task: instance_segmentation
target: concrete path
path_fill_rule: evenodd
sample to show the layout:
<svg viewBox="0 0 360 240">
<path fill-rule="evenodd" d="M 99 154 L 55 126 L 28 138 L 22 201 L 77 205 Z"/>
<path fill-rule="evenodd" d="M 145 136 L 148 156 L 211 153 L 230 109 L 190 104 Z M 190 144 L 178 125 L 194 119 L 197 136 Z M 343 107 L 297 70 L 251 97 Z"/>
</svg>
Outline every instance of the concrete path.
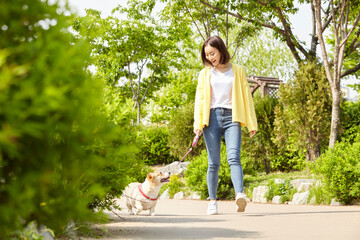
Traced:
<svg viewBox="0 0 360 240">
<path fill-rule="evenodd" d="M 260 204 L 249 203 L 244 213 L 236 213 L 234 202 L 230 201 L 219 201 L 219 215 L 206 216 L 207 201 L 189 200 L 159 200 L 156 209 L 156 216 L 147 216 L 147 211 L 137 216 L 132 216 L 128 214 L 126 209 L 118 213 L 123 219 L 110 214 L 112 221 L 104 226 L 108 229 L 108 234 L 100 239 L 145 239 L 149 240 L 162 239 L 224 239 L 228 240 L 237 239 L 306 240 L 360 240 L 360 206 L 332 206 L 288 205 Z M 98 227 L 103 229 L 104 225 Z"/>
</svg>

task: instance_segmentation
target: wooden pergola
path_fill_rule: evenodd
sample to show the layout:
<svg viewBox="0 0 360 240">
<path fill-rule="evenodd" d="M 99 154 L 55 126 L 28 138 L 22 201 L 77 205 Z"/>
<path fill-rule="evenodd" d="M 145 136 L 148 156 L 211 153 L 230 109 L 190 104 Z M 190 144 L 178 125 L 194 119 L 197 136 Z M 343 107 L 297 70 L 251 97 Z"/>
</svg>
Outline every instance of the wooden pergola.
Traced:
<svg viewBox="0 0 360 240">
<path fill-rule="evenodd" d="M 283 81 L 277 78 L 258 76 L 247 76 L 247 79 L 249 83 L 252 95 L 253 95 L 258 88 L 260 88 L 261 97 L 269 96 L 276 97 L 277 89 L 278 91 L 279 86 Z"/>
</svg>

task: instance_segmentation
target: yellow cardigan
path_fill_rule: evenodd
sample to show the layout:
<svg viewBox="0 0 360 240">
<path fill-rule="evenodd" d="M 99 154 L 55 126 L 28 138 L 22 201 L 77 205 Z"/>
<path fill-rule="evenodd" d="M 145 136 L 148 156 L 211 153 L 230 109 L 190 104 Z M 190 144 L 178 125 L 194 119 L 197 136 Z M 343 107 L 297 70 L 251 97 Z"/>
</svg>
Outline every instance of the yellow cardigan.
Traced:
<svg viewBox="0 0 360 240">
<path fill-rule="evenodd" d="M 234 79 L 232 89 L 232 122 L 240 122 L 242 126 L 246 126 L 249 131 L 257 130 L 257 121 L 255 112 L 251 93 L 244 69 L 240 65 L 232 64 L 232 68 L 234 75 Z M 209 125 L 210 112 L 211 94 L 211 90 L 210 79 L 211 71 L 210 67 L 206 67 L 202 69 L 199 75 L 195 101 L 194 120 L 194 130 L 202 130 L 204 127 Z"/>
</svg>

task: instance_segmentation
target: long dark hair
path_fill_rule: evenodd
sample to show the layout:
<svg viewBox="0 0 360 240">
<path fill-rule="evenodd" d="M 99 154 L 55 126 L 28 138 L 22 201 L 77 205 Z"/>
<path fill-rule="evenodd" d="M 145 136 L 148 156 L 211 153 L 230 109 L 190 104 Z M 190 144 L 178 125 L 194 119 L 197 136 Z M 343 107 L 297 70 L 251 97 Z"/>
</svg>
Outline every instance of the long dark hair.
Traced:
<svg viewBox="0 0 360 240">
<path fill-rule="evenodd" d="M 210 37 L 204 42 L 202 47 L 201 54 L 202 61 L 205 66 L 212 66 L 212 63 L 208 60 L 206 59 L 205 48 L 206 46 L 210 45 L 210 46 L 218 49 L 221 55 L 220 62 L 218 63 L 223 64 L 227 64 L 230 60 L 230 55 L 222 39 L 218 36 L 213 36 L 211 37 Z"/>
</svg>

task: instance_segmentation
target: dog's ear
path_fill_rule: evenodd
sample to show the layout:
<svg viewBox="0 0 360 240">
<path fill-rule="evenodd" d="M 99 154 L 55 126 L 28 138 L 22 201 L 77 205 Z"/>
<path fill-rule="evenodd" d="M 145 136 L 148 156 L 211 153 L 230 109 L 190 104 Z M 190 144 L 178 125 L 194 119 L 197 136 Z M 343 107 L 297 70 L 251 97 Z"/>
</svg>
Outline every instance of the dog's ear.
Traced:
<svg viewBox="0 0 360 240">
<path fill-rule="evenodd" d="M 148 173 L 147 176 L 148 181 L 152 181 L 154 179 L 154 175 L 152 173 Z"/>
</svg>

